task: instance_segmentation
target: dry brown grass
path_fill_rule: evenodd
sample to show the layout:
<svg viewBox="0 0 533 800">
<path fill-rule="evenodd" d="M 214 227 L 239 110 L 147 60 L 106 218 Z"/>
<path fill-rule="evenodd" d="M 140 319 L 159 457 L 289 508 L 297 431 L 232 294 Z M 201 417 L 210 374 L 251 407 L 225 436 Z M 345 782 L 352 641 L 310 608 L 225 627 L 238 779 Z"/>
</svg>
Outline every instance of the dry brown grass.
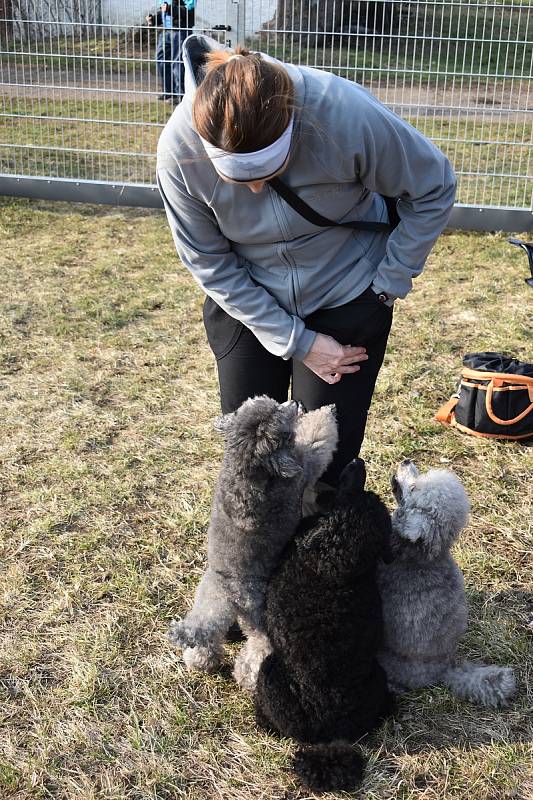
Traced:
<svg viewBox="0 0 533 800">
<path fill-rule="evenodd" d="M 201 329 L 201 295 L 178 262 L 162 214 L 4 200 L 2 204 L 2 312 L 0 316 L 1 601 L 0 696 L 0 798 L 85 800 L 304 800 L 288 769 L 293 745 L 257 732 L 249 700 L 237 691 L 227 672 L 213 677 L 187 674 L 166 640 L 167 620 L 184 612 L 203 567 L 210 496 L 222 449 L 210 426 L 218 408 L 214 368 Z M 456 551 L 465 575 L 473 619 L 462 649 L 466 655 L 515 666 L 521 693 L 508 711 L 487 711 L 459 701 L 440 687 L 402 698 L 397 717 L 364 746 L 371 760 L 359 797 L 365 800 L 502 800 L 531 797 L 531 719 L 527 714 L 531 661 L 527 638 L 531 561 L 532 448 L 474 440 L 442 428 L 431 420 L 436 408 L 453 392 L 462 353 L 479 349 L 507 350 L 531 360 L 531 291 L 524 283 L 526 259 L 500 235 L 443 235 L 416 290 L 396 311 L 395 328 L 378 386 L 365 446 L 370 484 L 390 501 L 387 476 L 400 458 L 410 456 L 421 466 L 450 465 L 465 483 L 473 504 L 472 521 Z"/>
</svg>

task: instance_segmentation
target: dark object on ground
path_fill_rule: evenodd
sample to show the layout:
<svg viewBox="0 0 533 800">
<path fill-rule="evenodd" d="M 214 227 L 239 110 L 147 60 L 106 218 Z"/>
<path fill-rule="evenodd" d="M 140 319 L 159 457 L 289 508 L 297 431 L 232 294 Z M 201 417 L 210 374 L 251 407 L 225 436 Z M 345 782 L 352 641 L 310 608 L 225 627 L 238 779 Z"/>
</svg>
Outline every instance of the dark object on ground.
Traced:
<svg viewBox="0 0 533 800">
<path fill-rule="evenodd" d="M 528 257 L 530 270 L 531 272 L 531 277 L 525 278 L 525 282 L 530 286 L 533 287 L 533 243 L 527 243 L 517 239 L 513 238 L 509 238 L 508 241 L 509 243 L 523 248 L 526 253 Z"/>
<path fill-rule="evenodd" d="M 376 581 L 376 563 L 389 552 L 390 518 L 385 506 L 375 494 L 364 491 L 365 474 L 363 461 L 356 459 L 343 470 L 333 510 L 325 515 L 317 515 L 303 520 L 267 590 L 267 631 L 273 650 L 260 667 L 255 698 L 256 718 L 261 726 L 309 745 L 296 754 L 294 768 L 303 784 L 316 791 L 354 788 L 360 780 L 365 760 L 350 743 L 377 727 L 393 709 L 393 701 L 388 691 L 385 674 L 375 658 L 382 636 L 381 604 Z"/>
</svg>

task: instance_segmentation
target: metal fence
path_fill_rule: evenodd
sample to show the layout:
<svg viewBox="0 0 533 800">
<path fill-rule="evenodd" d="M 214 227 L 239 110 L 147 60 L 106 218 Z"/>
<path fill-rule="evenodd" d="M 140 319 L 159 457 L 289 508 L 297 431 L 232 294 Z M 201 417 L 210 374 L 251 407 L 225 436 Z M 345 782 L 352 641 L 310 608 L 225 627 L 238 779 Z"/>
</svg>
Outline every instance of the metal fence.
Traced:
<svg viewBox="0 0 533 800">
<path fill-rule="evenodd" d="M 533 0 L 387 0 L 380 2 L 329 0 L 197 0 L 194 30 L 205 32 L 232 46 L 240 41 L 286 61 L 322 68 L 363 84 L 391 108 L 432 139 L 449 156 L 459 177 L 458 205 L 453 219 L 459 227 L 516 230 L 533 230 Z M 157 100 L 162 91 L 155 55 L 161 31 L 147 24 L 146 15 L 155 12 L 157 4 L 139 0 L 0 0 L 0 86 L 3 102 L 0 117 L 0 189 L 2 193 L 149 205 L 160 204 L 154 181 L 156 139 L 173 109 L 172 100 Z M 171 57 L 159 61 L 171 68 Z"/>
</svg>

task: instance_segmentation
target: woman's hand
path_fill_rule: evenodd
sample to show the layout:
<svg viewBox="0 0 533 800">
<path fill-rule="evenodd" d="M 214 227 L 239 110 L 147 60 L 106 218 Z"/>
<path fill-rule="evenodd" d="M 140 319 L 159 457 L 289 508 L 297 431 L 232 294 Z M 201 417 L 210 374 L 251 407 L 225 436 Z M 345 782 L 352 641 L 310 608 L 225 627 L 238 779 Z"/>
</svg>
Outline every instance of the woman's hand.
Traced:
<svg viewBox="0 0 533 800">
<path fill-rule="evenodd" d="M 356 346 L 339 344 L 333 337 L 318 333 L 311 347 L 303 361 L 306 366 L 327 383 L 334 384 L 340 381 L 343 374 L 354 373 L 360 369 L 356 362 L 364 361 L 368 359 L 365 348 Z"/>
</svg>

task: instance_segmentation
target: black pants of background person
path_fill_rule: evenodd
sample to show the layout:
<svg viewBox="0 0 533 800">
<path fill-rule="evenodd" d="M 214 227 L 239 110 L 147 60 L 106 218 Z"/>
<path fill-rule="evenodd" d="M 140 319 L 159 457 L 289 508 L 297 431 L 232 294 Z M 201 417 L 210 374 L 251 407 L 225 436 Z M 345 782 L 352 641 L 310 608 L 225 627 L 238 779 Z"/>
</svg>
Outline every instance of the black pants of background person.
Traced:
<svg viewBox="0 0 533 800">
<path fill-rule="evenodd" d="M 175 104 L 180 102 L 185 90 L 184 83 L 184 66 L 182 58 L 182 49 L 184 40 L 193 32 L 188 29 L 163 30 L 159 35 L 156 50 L 156 58 L 162 89 L 162 98 L 173 99 Z"/>
<path fill-rule="evenodd" d="M 366 347 L 369 361 L 361 362 L 359 372 L 343 375 L 338 383 L 330 386 L 300 362 L 282 359 L 269 353 L 246 327 L 228 315 L 208 296 L 204 304 L 204 322 L 209 343 L 217 361 L 222 411 L 226 413 L 235 411 L 245 399 L 264 393 L 280 402 L 287 400 L 292 377 L 292 398 L 302 403 L 307 410 L 312 410 L 327 404 L 335 403 L 339 430 L 339 445 L 332 463 L 321 480 L 335 486 L 343 467 L 359 454 L 364 435 L 368 412 L 378 373 L 382 364 L 392 321 L 392 309 L 380 302 L 373 290 L 367 289 L 361 296 L 339 307 L 318 310 L 305 319 L 306 327 L 314 331 L 332 336 L 339 343 Z"/>
</svg>

